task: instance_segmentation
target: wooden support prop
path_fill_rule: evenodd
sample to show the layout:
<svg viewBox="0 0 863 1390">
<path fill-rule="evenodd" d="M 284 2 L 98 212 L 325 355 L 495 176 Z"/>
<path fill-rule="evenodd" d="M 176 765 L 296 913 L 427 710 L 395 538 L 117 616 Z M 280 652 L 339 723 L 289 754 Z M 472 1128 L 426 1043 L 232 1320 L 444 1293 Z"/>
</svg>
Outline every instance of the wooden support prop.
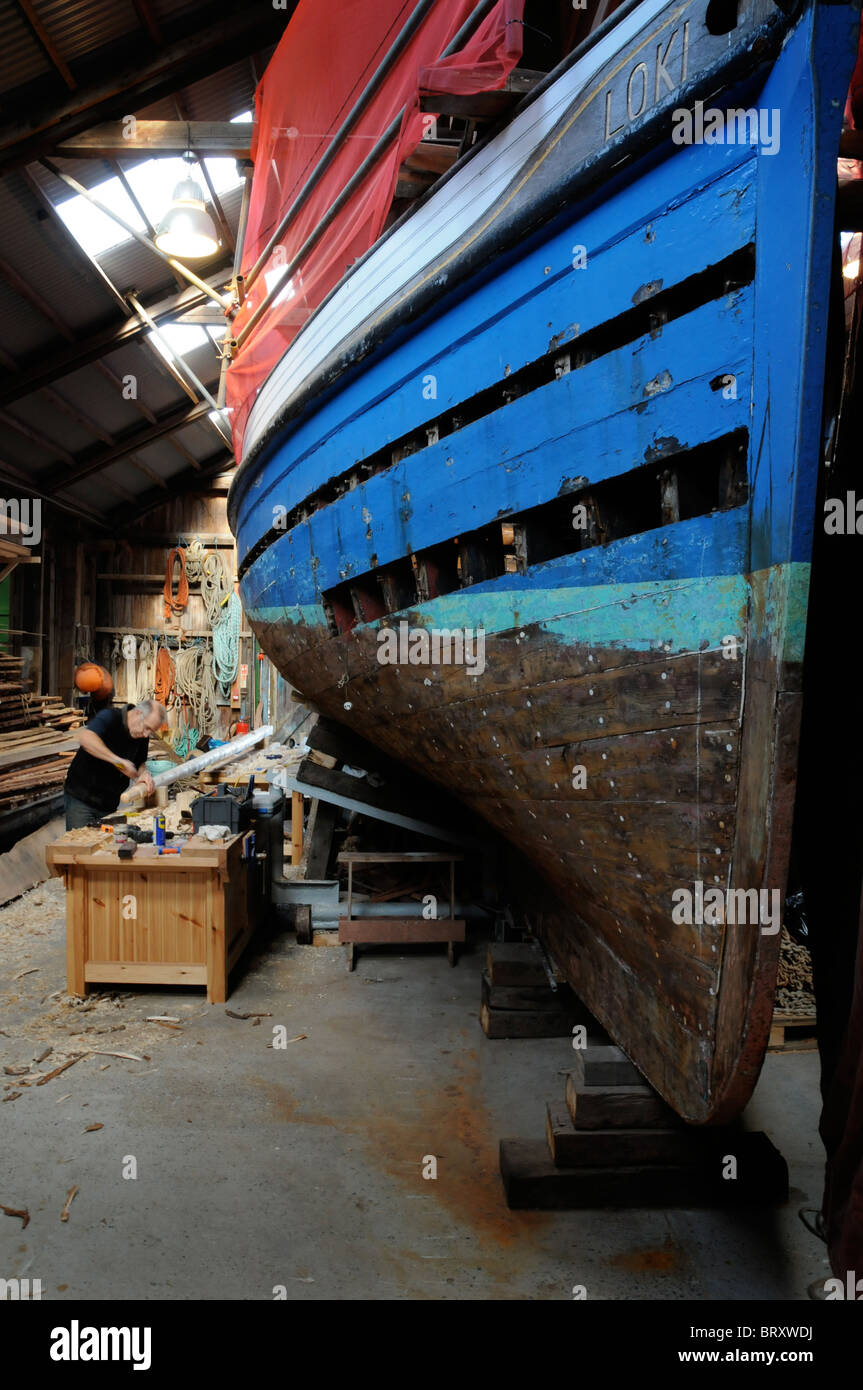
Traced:
<svg viewBox="0 0 863 1390">
<path fill-rule="evenodd" d="M 301 874 L 304 879 L 317 880 L 324 879 L 328 869 L 333 842 L 337 808 L 315 797 L 311 803 L 307 830 L 304 838 L 303 851 L 301 862 Z"/>
<path fill-rule="evenodd" d="M 392 802 L 393 798 L 370 786 L 367 780 L 318 766 L 309 757 L 300 763 L 295 777 L 285 776 L 284 785 L 287 790 L 298 791 L 312 798 L 316 797 L 332 804 L 442 841 L 479 847 L 478 843 L 466 835 L 447 827 L 436 825 L 407 816 L 386 804 Z"/>
<path fill-rule="evenodd" d="M 785 1052 L 813 1051 L 817 1049 L 817 1024 L 815 1015 L 774 1013 L 769 1036 L 768 1051 Z"/>
<path fill-rule="evenodd" d="M 291 823 L 292 865 L 299 865 L 302 859 L 303 847 L 303 820 L 304 806 L 302 793 L 298 791 L 291 791 L 291 806 L 292 810 Z"/>
<path fill-rule="evenodd" d="M 492 1010 L 503 1011 L 538 1011 L 547 1010 L 581 1013 L 581 1007 L 568 986 L 563 985 L 557 990 L 552 990 L 548 984 L 544 986 L 510 987 L 491 984 L 488 973 L 484 972 L 482 978 L 482 1001 Z"/>
</svg>

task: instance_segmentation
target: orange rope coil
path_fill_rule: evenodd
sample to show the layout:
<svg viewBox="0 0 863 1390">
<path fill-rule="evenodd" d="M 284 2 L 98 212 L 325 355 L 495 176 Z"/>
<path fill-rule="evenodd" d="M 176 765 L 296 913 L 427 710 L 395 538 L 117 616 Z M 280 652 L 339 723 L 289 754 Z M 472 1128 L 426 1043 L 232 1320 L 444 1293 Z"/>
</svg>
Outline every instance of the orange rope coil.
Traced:
<svg viewBox="0 0 863 1390">
<path fill-rule="evenodd" d="M 186 571 L 186 553 L 184 547 L 178 547 L 171 551 L 168 556 L 163 594 L 165 609 L 165 619 L 169 620 L 173 616 L 177 617 L 184 612 L 187 606 L 189 597 L 189 589 Z M 180 575 L 175 597 L 173 592 L 174 578 L 174 567 L 177 562 L 180 566 Z"/>
<path fill-rule="evenodd" d="M 155 682 L 155 699 L 168 709 L 175 697 L 175 670 L 174 663 L 168 650 L 164 647 L 159 647 L 156 659 Z"/>
</svg>

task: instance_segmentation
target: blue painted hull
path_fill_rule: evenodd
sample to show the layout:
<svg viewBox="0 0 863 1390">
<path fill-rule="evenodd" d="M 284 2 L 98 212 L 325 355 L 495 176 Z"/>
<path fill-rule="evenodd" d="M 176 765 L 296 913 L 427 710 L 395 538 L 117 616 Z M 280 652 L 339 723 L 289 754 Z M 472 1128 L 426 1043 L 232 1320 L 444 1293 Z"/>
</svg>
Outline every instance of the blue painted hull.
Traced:
<svg viewBox="0 0 863 1390">
<path fill-rule="evenodd" d="M 769 63 L 743 65 L 711 104 L 781 112 L 780 145 L 651 143 L 621 173 L 610 173 L 457 284 L 441 273 L 434 301 L 329 373 L 242 467 L 230 499 L 247 615 L 265 649 L 308 700 L 459 795 L 530 857 L 550 888 L 540 928 L 583 999 L 661 1093 L 691 1122 L 727 1120 L 745 1104 L 760 1067 L 770 1021 L 779 939 L 763 922 L 676 922 L 673 894 L 688 885 L 785 893 L 822 414 L 837 141 L 859 20 L 851 6 L 811 6 L 786 26 Z M 379 633 L 404 621 L 414 628 L 484 630 L 485 667 L 381 664 Z"/>
</svg>

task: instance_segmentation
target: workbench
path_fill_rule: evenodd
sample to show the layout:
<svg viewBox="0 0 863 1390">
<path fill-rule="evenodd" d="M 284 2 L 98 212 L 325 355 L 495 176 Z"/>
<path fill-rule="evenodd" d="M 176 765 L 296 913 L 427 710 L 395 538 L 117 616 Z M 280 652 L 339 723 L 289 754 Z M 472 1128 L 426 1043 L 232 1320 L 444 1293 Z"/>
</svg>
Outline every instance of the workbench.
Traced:
<svg viewBox="0 0 863 1390">
<path fill-rule="evenodd" d="M 213 844 L 197 834 L 187 841 L 179 854 L 159 854 L 155 845 L 139 845 L 132 859 L 119 858 L 111 836 L 94 831 L 90 842 L 64 837 L 46 848 L 46 861 L 53 875 L 63 877 L 66 890 L 67 992 L 84 996 L 89 985 L 205 985 L 209 1003 L 225 1002 L 228 977 L 254 932 L 261 913 L 260 866 L 250 854 L 254 842 L 250 831 Z"/>
</svg>

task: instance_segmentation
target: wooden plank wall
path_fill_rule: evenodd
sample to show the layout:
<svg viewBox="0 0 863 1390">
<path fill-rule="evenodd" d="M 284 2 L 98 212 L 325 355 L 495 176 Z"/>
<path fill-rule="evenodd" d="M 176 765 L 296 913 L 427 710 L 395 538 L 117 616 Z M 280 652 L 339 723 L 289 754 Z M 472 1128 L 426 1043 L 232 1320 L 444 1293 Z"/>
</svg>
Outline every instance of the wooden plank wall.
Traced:
<svg viewBox="0 0 863 1390">
<path fill-rule="evenodd" d="M 98 660 L 107 665 L 115 633 L 151 634 L 155 631 L 176 634 L 179 626 L 175 617 L 165 620 L 162 588 L 168 555 L 180 539 L 189 541 L 199 536 L 208 550 L 214 537 L 231 544 L 217 546 L 234 577 L 237 569 L 236 547 L 227 521 L 226 500 L 230 477 L 226 475 L 212 480 L 204 491 L 173 497 L 125 530 L 121 536 L 100 546 L 97 553 L 98 564 L 92 576 L 96 599 L 92 632 Z M 190 585 L 189 601 L 180 623 L 185 634 L 209 632 L 209 627 L 198 584 Z M 220 736 L 227 737 L 232 719 L 238 714 L 225 705 L 220 708 Z M 241 661 L 251 666 L 251 638 L 241 639 Z M 153 580 L 95 577 L 99 575 L 127 576 L 155 576 Z"/>
<path fill-rule="evenodd" d="M 188 541 L 199 535 L 207 547 L 212 537 L 230 543 L 219 547 L 232 574 L 236 576 L 236 548 L 227 522 L 226 503 L 230 474 L 208 481 L 201 491 L 170 498 L 115 537 L 108 537 L 44 503 L 42 517 L 41 564 L 20 567 L 12 577 L 9 650 L 23 655 L 33 691 L 56 693 L 68 703 L 74 703 L 73 675 L 79 661 L 89 659 L 108 665 L 115 633 L 154 631 L 177 633 L 176 619 L 165 624 L 162 588 L 168 553 L 180 538 Z M 184 632 L 210 631 L 198 585 L 192 586 L 182 624 Z M 253 640 L 250 635 L 241 640 L 240 660 L 252 670 L 254 663 Z M 227 736 L 232 716 L 228 706 L 222 708 L 220 734 Z M 98 578 L 102 575 L 159 577 L 152 580 Z M 250 698 L 241 714 L 251 720 L 255 712 Z"/>
</svg>

